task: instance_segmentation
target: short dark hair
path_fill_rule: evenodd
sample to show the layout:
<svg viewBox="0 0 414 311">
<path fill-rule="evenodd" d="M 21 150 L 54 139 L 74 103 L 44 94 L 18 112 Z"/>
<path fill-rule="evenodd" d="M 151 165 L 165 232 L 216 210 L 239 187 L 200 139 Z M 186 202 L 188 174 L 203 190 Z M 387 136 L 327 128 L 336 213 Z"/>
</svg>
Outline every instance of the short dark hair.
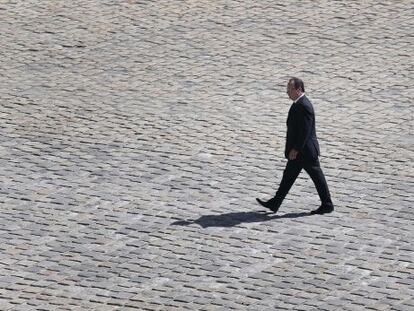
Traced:
<svg viewBox="0 0 414 311">
<path fill-rule="evenodd" d="M 301 89 L 302 92 L 305 92 L 304 82 L 300 79 L 296 77 L 291 77 L 293 78 L 290 78 L 289 82 L 291 82 L 292 80 L 295 89 L 298 90 L 296 89 Z"/>
</svg>

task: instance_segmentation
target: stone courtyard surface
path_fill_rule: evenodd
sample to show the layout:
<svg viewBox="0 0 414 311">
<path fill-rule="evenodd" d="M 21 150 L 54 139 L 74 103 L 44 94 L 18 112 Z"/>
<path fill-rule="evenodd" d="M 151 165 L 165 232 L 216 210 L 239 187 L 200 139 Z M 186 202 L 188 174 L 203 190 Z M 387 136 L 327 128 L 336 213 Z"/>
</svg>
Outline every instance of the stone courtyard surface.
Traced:
<svg viewBox="0 0 414 311">
<path fill-rule="evenodd" d="M 0 181 L 0 310 L 414 310 L 413 222 L 414 154 L 413 90 L 414 1 L 225 1 L 221 0 L 155 1 L 18 1 L 0 1 Z M 308 215 L 320 202 L 307 173 L 302 173 L 277 214 L 268 213 L 255 203 L 255 197 L 268 198 L 276 192 L 286 161 L 283 157 L 286 117 L 291 102 L 284 91 L 288 76 L 302 76 L 316 111 L 318 135 L 322 151 L 321 161 L 336 207 L 335 213 L 321 216 Z"/>
</svg>

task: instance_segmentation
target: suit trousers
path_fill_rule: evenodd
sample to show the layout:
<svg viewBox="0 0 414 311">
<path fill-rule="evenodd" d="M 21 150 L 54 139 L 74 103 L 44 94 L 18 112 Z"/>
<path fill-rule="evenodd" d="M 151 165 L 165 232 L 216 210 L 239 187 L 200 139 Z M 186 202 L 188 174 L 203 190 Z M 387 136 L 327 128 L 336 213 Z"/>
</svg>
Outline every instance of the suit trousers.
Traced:
<svg viewBox="0 0 414 311">
<path fill-rule="evenodd" d="M 318 158 L 311 160 L 305 160 L 299 158 L 295 160 L 288 160 L 279 188 L 275 196 L 275 200 L 280 203 L 282 202 L 288 193 L 302 169 L 306 171 L 311 178 L 316 188 L 321 201 L 321 206 L 333 206 L 331 199 L 329 189 L 325 177 L 320 166 Z"/>
</svg>

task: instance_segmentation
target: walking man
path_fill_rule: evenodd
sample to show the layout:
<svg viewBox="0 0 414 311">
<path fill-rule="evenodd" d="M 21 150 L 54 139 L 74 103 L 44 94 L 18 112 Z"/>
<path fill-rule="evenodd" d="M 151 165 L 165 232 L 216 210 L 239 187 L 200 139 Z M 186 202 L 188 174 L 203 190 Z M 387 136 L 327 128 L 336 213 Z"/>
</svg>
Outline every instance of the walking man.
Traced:
<svg viewBox="0 0 414 311">
<path fill-rule="evenodd" d="M 311 103 L 305 94 L 304 82 L 301 79 L 293 77 L 288 81 L 287 88 L 287 93 L 289 97 L 293 102 L 288 114 L 287 123 L 287 132 L 285 150 L 285 156 L 288 160 L 279 188 L 274 197 L 267 201 L 263 201 L 257 198 L 258 203 L 276 213 L 302 169 L 303 168 L 309 175 L 314 183 L 321 201 L 321 206 L 317 209 L 311 212 L 311 214 L 320 214 L 331 213 L 334 209 L 327 183 L 324 175 L 321 169 L 318 157 L 320 152 L 316 134 L 314 109 Z"/>
</svg>

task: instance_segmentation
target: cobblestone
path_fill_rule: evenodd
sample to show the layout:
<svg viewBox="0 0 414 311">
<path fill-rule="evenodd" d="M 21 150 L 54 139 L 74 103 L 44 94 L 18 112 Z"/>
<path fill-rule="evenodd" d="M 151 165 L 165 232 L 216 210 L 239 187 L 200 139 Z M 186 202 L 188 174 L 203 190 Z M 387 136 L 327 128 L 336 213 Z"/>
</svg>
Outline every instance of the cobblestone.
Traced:
<svg viewBox="0 0 414 311">
<path fill-rule="evenodd" d="M 413 191 L 414 187 L 413 58 L 413 1 L 249 1 L 135 1 L 37 1 L 3 1 L 0 5 L 0 92 L 1 96 L 0 115 L 0 310 L 413 310 Z M 283 157 L 286 118 L 290 103 L 285 93 L 285 83 L 290 75 L 302 77 L 316 111 L 318 135 L 322 150 L 321 162 L 337 209 L 333 214 L 309 217 L 309 211 L 318 206 L 318 197 L 306 173 L 300 176 L 277 215 L 262 211 L 253 199 L 271 195 L 276 189 L 285 165 Z"/>
</svg>

